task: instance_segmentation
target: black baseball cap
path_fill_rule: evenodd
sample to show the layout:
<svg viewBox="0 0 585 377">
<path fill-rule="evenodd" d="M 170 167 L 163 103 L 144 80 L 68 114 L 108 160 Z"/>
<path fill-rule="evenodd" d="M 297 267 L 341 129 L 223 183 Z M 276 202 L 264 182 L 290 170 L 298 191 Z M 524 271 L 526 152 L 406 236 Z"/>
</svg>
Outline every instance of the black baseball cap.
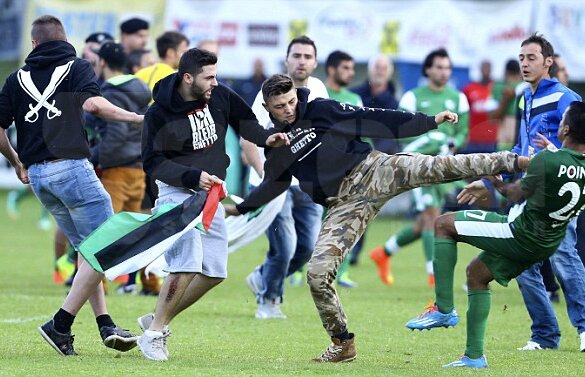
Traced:
<svg viewBox="0 0 585 377">
<path fill-rule="evenodd" d="M 106 32 L 96 32 L 91 34 L 85 39 L 85 43 L 93 42 L 101 44 L 107 41 L 112 41 L 114 40 L 113 36 Z"/>
<path fill-rule="evenodd" d="M 114 67 L 120 68 L 125 66 L 126 60 L 126 54 L 122 45 L 118 43 L 112 41 L 108 41 L 103 44 L 97 53 L 100 58 L 105 60 L 108 65 Z"/>
<path fill-rule="evenodd" d="M 120 28 L 121 32 L 125 33 L 126 34 L 132 34 L 144 29 L 148 30 L 149 28 L 149 24 L 147 21 L 140 18 L 131 18 L 121 23 Z"/>
</svg>

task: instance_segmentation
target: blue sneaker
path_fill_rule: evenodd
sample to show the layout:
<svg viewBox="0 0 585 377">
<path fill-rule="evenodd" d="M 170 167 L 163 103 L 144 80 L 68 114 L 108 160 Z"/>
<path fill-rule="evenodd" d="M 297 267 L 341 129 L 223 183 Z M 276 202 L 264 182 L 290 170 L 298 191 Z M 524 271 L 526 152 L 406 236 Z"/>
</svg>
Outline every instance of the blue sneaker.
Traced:
<svg viewBox="0 0 585 377">
<path fill-rule="evenodd" d="M 488 367 L 486 356 L 484 355 L 476 359 L 472 359 L 464 355 L 460 359 L 442 366 L 445 368 L 457 367 L 478 368 L 487 368 Z"/>
<path fill-rule="evenodd" d="M 425 306 L 426 311 L 417 317 L 407 322 L 406 327 L 412 330 L 418 329 L 419 330 L 436 328 L 441 327 L 455 327 L 459 322 L 459 316 L 454 308 L 450 313 L 445 314 L 440 312 L 435 304 L 429 304 L 426 308 Z"/>
</svg>

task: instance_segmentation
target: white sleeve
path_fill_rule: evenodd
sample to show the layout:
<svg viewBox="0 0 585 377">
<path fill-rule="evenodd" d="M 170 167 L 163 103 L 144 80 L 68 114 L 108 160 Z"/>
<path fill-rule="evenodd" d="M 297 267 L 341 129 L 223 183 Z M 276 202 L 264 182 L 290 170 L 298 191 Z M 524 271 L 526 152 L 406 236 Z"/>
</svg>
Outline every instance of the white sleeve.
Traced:
<svg viewBox="0 0 585 377">
<path fill-rule="evenodd" d="M 260 90 L 255 99 L 251 108 L 255 115 L 258 120 L 259 124 L 266 129 L 270 128 L 273 124 L 270 118 L 269 114 L 263 105 L 263 98 L 262 93 Z"/>
<path fill-rule="evenodd" d="M 324 85 L 322 81 L 314 77 L 310 76 L 308 79 L 307 86 L 310 91 L 308 101 L 312 101 L 316 98 L 324 98 L 328 99 L 329 97 L 326 86 Z"/>
<path fill-rule="evenodd" d="M 469 112 L 470 108 L 469 103 L 467 98 L 463 92 L 460 92 L 459 95 L 459 107 L 457 113 L 458 114 L 464 114 L 468 112 Z"/>
<path fill-rule="evenodd" d="M 411 91 L 407 91 L 402 97 L 400 100 L 398 107 L 401 109 L 412 112 L 416 112 L 417 111 L 416 98 L 413 92 Z"/>
</svg>

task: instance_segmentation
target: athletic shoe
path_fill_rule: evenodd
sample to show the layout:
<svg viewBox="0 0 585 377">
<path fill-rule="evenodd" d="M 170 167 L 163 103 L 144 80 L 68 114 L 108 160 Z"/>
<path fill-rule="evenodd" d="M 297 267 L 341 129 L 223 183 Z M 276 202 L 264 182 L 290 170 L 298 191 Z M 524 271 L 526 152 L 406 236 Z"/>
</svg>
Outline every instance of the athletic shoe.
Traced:
<svg viewBox="0 0 585 377">
<path fill-rule="evenodd" d="M 406 327 L 412 330 L 418 329 L 419 330 L 427 329 L 429 330 L 433 328 L 443 327 L 447 328 L 456 326 L 459 322 L 459 316 L 454 308 L 450 313 L 441 313 L 436 305 L 430 303 L 426 308 L 425 306 L 426 311 L 417 317 L 407 322 Z"/>
<path fill-rule="evenodd" d="M 288 317 L 283 314 L 280 307 L 280 303 L 274 302 L 259 303 L 255 316 L 255 317 L 259 319 L 285 319 Z"/>
<path fill-rule="evenodd" d="M 7 207 L 6 207 L 8 215 L 11 219 L 15 219 L 19 217 L 19 212 L 17 200 L 18 194 L 19 193 L 15 190 L 16 191 L 10 191 L 7 196 Z"/>
<path fill-rule="evenodd" d="M 488 364 L 487 365 L 487 360 L 485 354 L 479 358 L 475 359 L 472 359 L 466 356 L 462 356 L 460 359 L 442 366 L 445 368 L 457 367 L 478 368 L 487 368 Z"/>
<path fill-rule="evenodd" d="M 524 351 L 544 350 L 548 349 L 548 348 L 543 346 L 536 342 L 529 340 L 526 345 L 522 347 L 517 348 L 517 350 Z"/>
<path fill-rule="evenodd" d="M 343 340 L 343 341 L 337 338 L 331 338 L 332 342 L 328 347 L 323 353 L 322 355 L 316 358 L 312 359 L 313 362 L 318 362 L 322 363 L 327 362 L 349 362 L 353 361 L 356 357 L 356 351 L 354 342 L 355 338 L 353 333 L 350 333 L 350 339 Z"/>
<path fill-rule="evenodd" d="M 343 272 L 345 273 L 340 274 L 337 279 L 337 283 L 340 287 L 349 288 L 354 288 L 358 287 L 358 284 L 354 281 L 349 278 L 349 273 L 347 272 Z"/>
<path fill-rule="evenodd" d="M 65 334 L 60 333 L 55 330 L 53 321 L 52 319 L 47 322 L 38 328 L 39 332 L 46 342 L 54 348 L 60 355 L 65 356 L 73 356 L 78 354 L 75 351 L 73 346 L 74 336 L 69 332 Z"/>
<path fill-rule="evenodd" d="M 580 336 L 580 350 L 581 352 L 585 352 L 585 332 L 581 332 L 579 336 Z"/>
<path fill-rule="evenodd" d="M 116 289 L 116 293 L 119 294 L 137 294 L 137 289 L 136 284 L 126 284 L 120 286 Z"/>
<path fill-rule="evenodd" d="M 136 347 L 139 336 L 131 333 L 123 329 L 118 326 L 102 326 L 99 331 L 102 339 L 105 346 L 119 351 L 124 352 L 128 351 L 133 348 Z"/>
<path fill-rule="evenodd" d="M 248 286 L 252 293 L 256 296 L 257 296 L 264 290 L 262 278 L 260 270 L 260 266 L 257 266 L 254 271 L 249 274 L 246 279 L 247 286 Z"/>
<path fill-rule="evenodd" d="M 147 314 L 142 316 L 137 319 L 138 324 L 141 330 L 144 332 L 149 329 L 151 324 L 154 319 L 154 313 L 149 313 Z M 165 356 L 166 355 L 168 359 L 169 355 L 167 347 L 167 337 L 171 335 L 171 334 L 170 330 L 168 326 L 164 326 L 162 332 L 167 335 L 163 338 Z"/>
<path fill-rule="evenodd" d="M 166 338 L 171 334 L 157 331 L 146 330 L 138 340 L 138 345 L 143 354 L 147 359 L 157 361 L 164 361 L 168 360 L 168 352 L 166 349 Z"/>
<path fill-rule="evenodd" d="M 390 286 L 394 284 L 394 279 L 393 275 L 391 271 L 391 256 L 387 255 L 383 247 L 379 247 L 374 249 L 370 252 L 370 258 L 377 264 L 379 276 L 383 283 Z"/>
<path fill-rule="evenodd" d="M 289 278 L 289 282 L 290 286 L 295 287 L 302 287 L 304 283 L 304 275 L 302 271 L 297 271 L 292 274 L 291 274 Z"/>
</svg>

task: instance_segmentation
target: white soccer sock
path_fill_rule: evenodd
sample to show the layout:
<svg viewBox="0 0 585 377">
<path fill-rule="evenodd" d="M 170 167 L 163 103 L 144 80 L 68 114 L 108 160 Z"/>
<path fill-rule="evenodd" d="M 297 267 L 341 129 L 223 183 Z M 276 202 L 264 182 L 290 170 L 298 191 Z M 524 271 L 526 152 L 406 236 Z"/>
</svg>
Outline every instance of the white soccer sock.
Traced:
<svg viewBox="0 0 585 377">
<path fill-rule="evenodd" d="M 434 275 L 433 262 L 431 261 L 427 261 L 426 264 L 426 270 L 428 275 Z"/>
<path fill-rule="evenodd" d="M 397 237 L 394 235 L 388 239 L 384 245 L 384 248 L 387 254 L 392 255 L 398 252 L 400 248 L 400 247 L 397 243 Z"/>
</svg>

